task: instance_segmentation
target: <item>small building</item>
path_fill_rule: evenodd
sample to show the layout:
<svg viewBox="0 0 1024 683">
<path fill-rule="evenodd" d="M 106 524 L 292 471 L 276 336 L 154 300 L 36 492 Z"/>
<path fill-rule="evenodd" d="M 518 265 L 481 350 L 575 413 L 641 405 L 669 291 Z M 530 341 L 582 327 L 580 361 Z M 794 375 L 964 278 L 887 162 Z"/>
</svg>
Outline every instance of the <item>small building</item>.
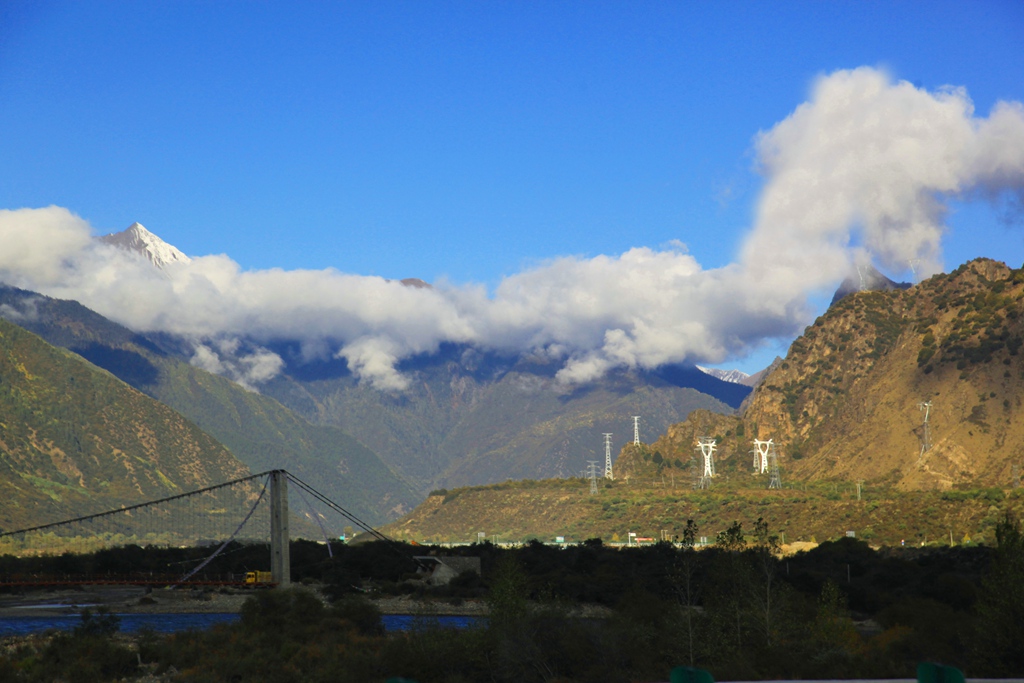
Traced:
<svg viewBox="0 0 1024 683">
<path fill-rule="evenodd" d="M 437 586 L 446 585 L 459 575 L 469 570 L 480 576 L 481 570 L 481 561 L 479 557 L 446 556 L 442 557 L 430 555 L 414 557 L 421 564 L 418 573 L 423 573 L 423 580 L 428 584 Z"/>
</svg>

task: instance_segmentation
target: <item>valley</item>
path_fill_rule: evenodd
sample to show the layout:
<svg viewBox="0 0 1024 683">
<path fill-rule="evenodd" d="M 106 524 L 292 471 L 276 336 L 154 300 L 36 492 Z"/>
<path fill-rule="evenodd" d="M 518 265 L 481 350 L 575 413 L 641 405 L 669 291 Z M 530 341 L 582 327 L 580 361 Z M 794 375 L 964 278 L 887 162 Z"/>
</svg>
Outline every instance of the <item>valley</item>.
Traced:
<svg viewBox="0 0 1024 683">
<path fill-rule="evenodd" d="M 225 445 L 247 471 L 286 467 L 399 539 L 421 542 L 473 541 L 479 533 L 502 540 L 555 539 L 625 541 L 630 531 L 646 538 L 674 538 L 690 518 L 712 537 L 736 521 L 748 527 L 762 516 L 796 543 L 838 538 L 849 532 L 876 544 L 992 542 L 992 530 L 1002 510 L 1019 508 L 1018 480 L 1024 445 L 1019 419 L 1024 379 L 1018 354 L 1024 338 L 1024 274 L 983 258 L 909 288 L 881 280 L 878 291 L 846 291 L 764 374 L 732 383 L 690 367 L 616 371 L 588 385 L 567 386 L 554 381 L 555 364 L 537 357 L 510 357 L 454 345 L 401 364 L 411 386 L 403 393 L 384 392 L 357 381 L 340 361 L 299 363 L 296 350 L 283 343 L 274 348 L 286 361 L 283 371 L 254 391 L 189 363 L 193 342 L 172 335 L 135 333 L 79 305 L 8 287 L 0 289 L 3 315 L 104 369 L 175 410 Z M 614 482 L 601 479 L 595 496 L 581 475 L 587 460 L 603 460 L 601 434 L 610 431 L 626 442 L 634 415 L 641 415 L 642 432 L 656 438 L 616 449 Z M 765 475 L 751 474 L 752 440 L 772 439 L 783 481 L 782 490 L 766 490 Z M 715 440 L 716 474 L 708 490 L 693 490 L 697 437 Z M 930 401 L 927 448 L 920 406 Z M 56 473 L 48 486 L 64 486 Z"/>
</svg>

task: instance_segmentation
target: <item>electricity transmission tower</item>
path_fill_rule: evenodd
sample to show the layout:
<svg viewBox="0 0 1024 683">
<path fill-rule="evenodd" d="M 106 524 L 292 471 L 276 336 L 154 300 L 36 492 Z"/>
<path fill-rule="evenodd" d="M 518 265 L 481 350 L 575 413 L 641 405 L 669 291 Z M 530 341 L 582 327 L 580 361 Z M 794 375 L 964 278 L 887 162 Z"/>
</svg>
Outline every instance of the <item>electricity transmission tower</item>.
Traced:
<svg viewBox="0 0 1024 683">
<path fill-rule="evenodd" d="M 597 480 L 597 465 L 598 461 L 588 461 L 589 464 L 588 469 L 588 475 L 590 483 L 590 495 L 595 495 L 598 493 Z"/>
<path fill-rule="evenodd" d="M 923 437 L 921 449 L 919 456 L 919 461 L 920 461 L 924 453 L 929 450 L 931 446 L 930 441 L 929 421 L 930 409 L 932 406 L 931 400 L 918 403 L 919 410 L 925 410 L 923 429 Z"/>
<path fill-rule="evenodd" d="M 769 453 L 772 449 L 773 444 L 772 439 L 765 441 L 755 439 L 753 442 L 755 447 L 754 468 L 756 473 L 762 474 L 768 471 L 769 467 Z"/>
<path fill-rule="evenodd" d="M 769 439 L 768 460 L 768 469 L 770 474 L 770 478 L 768 486 L 769 489 L 782 489 L 780 474 L 779 471 L 777 454 L 771 439 Z"/>
<path fill-rule="evenodd" d="M 703 468 L 695 483 L 695 488 L 704 489 L 710 488 L 711 479 L 715 476 L 714 459 L 714 453 L 717 448 L 717 443 L 713 437 L 698 437 L 698 447 L 702 456 L 702 462 Z"/>
<path fill-rule="evenodd" d="M 633 444 L 638 446 L 642 442 L 640 442 L 638 422 L 641 416 L 632 416 L 634 423 L 634 433 Z"/>
<path fill-rule="evenodd" d="M 611 455 L 611 439 L 612 433 L 605 433 L 603 434 L 605 441 L 605 462 L 604 477 L 610 480 L 614 480 Z"/>
</svg>

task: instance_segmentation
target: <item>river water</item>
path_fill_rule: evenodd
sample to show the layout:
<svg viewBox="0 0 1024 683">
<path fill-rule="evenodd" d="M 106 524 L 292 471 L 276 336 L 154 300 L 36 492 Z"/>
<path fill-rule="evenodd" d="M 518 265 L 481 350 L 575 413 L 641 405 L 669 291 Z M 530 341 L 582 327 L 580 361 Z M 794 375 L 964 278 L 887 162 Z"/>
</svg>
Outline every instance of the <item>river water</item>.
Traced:
<svg viewBox="0 0 1024 683">
<path fill-rule="evenodd" d="M 220 623 L 230 623 L 238 620 L 240 615 L 236 613 L 152 613 L 148 614 L 118 614 L 121 632 L 132 633 L 147 629 L 161 633 L 168 633 L 196 629 L 205 629 Z M 48 615 L 44 616 L 17 616 L 0 618 L 0 636 L 25 635 L 44 632 L 51 629 L 69 631 L 82 623 L 79 615 Z M 393 632 L 435 627 L 452 628 L 467 628 L 485 623 L 480 617 L 448 616 L 384 615 L 382 621 L 386 631 Z"/>
</svg>

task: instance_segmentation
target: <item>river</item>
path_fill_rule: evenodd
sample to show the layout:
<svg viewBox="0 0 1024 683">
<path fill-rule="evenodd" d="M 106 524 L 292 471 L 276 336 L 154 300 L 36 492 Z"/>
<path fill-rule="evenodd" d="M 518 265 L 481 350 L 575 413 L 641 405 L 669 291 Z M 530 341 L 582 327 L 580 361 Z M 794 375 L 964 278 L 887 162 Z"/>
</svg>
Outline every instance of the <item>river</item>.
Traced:
<svg viewBox="0 0 1024 683">
<path fill-rule="evenodd" d="M 205 629 L 220 623 L 230 623 L 238 620 L 241 616 L 236 613 L 138 613 L 134 614 L 118 614 L 121 632 L 133 633 L 148 629 L 160 633 L 169 633 L 194 629 Z M 0 617 L 0 636 L 25 635 L 44 632 L 51 629 L 69 631 L 82 623 L 79 615 L 57 614 L 44 616 L 14 616 Z M 433 627 L 454 628 L 467 628 L 485 623 L 485 619 L 478 617 L 453 616 L 383 615 L 382 620 L 385 631 L 394 632 Z"/>
</svg>

